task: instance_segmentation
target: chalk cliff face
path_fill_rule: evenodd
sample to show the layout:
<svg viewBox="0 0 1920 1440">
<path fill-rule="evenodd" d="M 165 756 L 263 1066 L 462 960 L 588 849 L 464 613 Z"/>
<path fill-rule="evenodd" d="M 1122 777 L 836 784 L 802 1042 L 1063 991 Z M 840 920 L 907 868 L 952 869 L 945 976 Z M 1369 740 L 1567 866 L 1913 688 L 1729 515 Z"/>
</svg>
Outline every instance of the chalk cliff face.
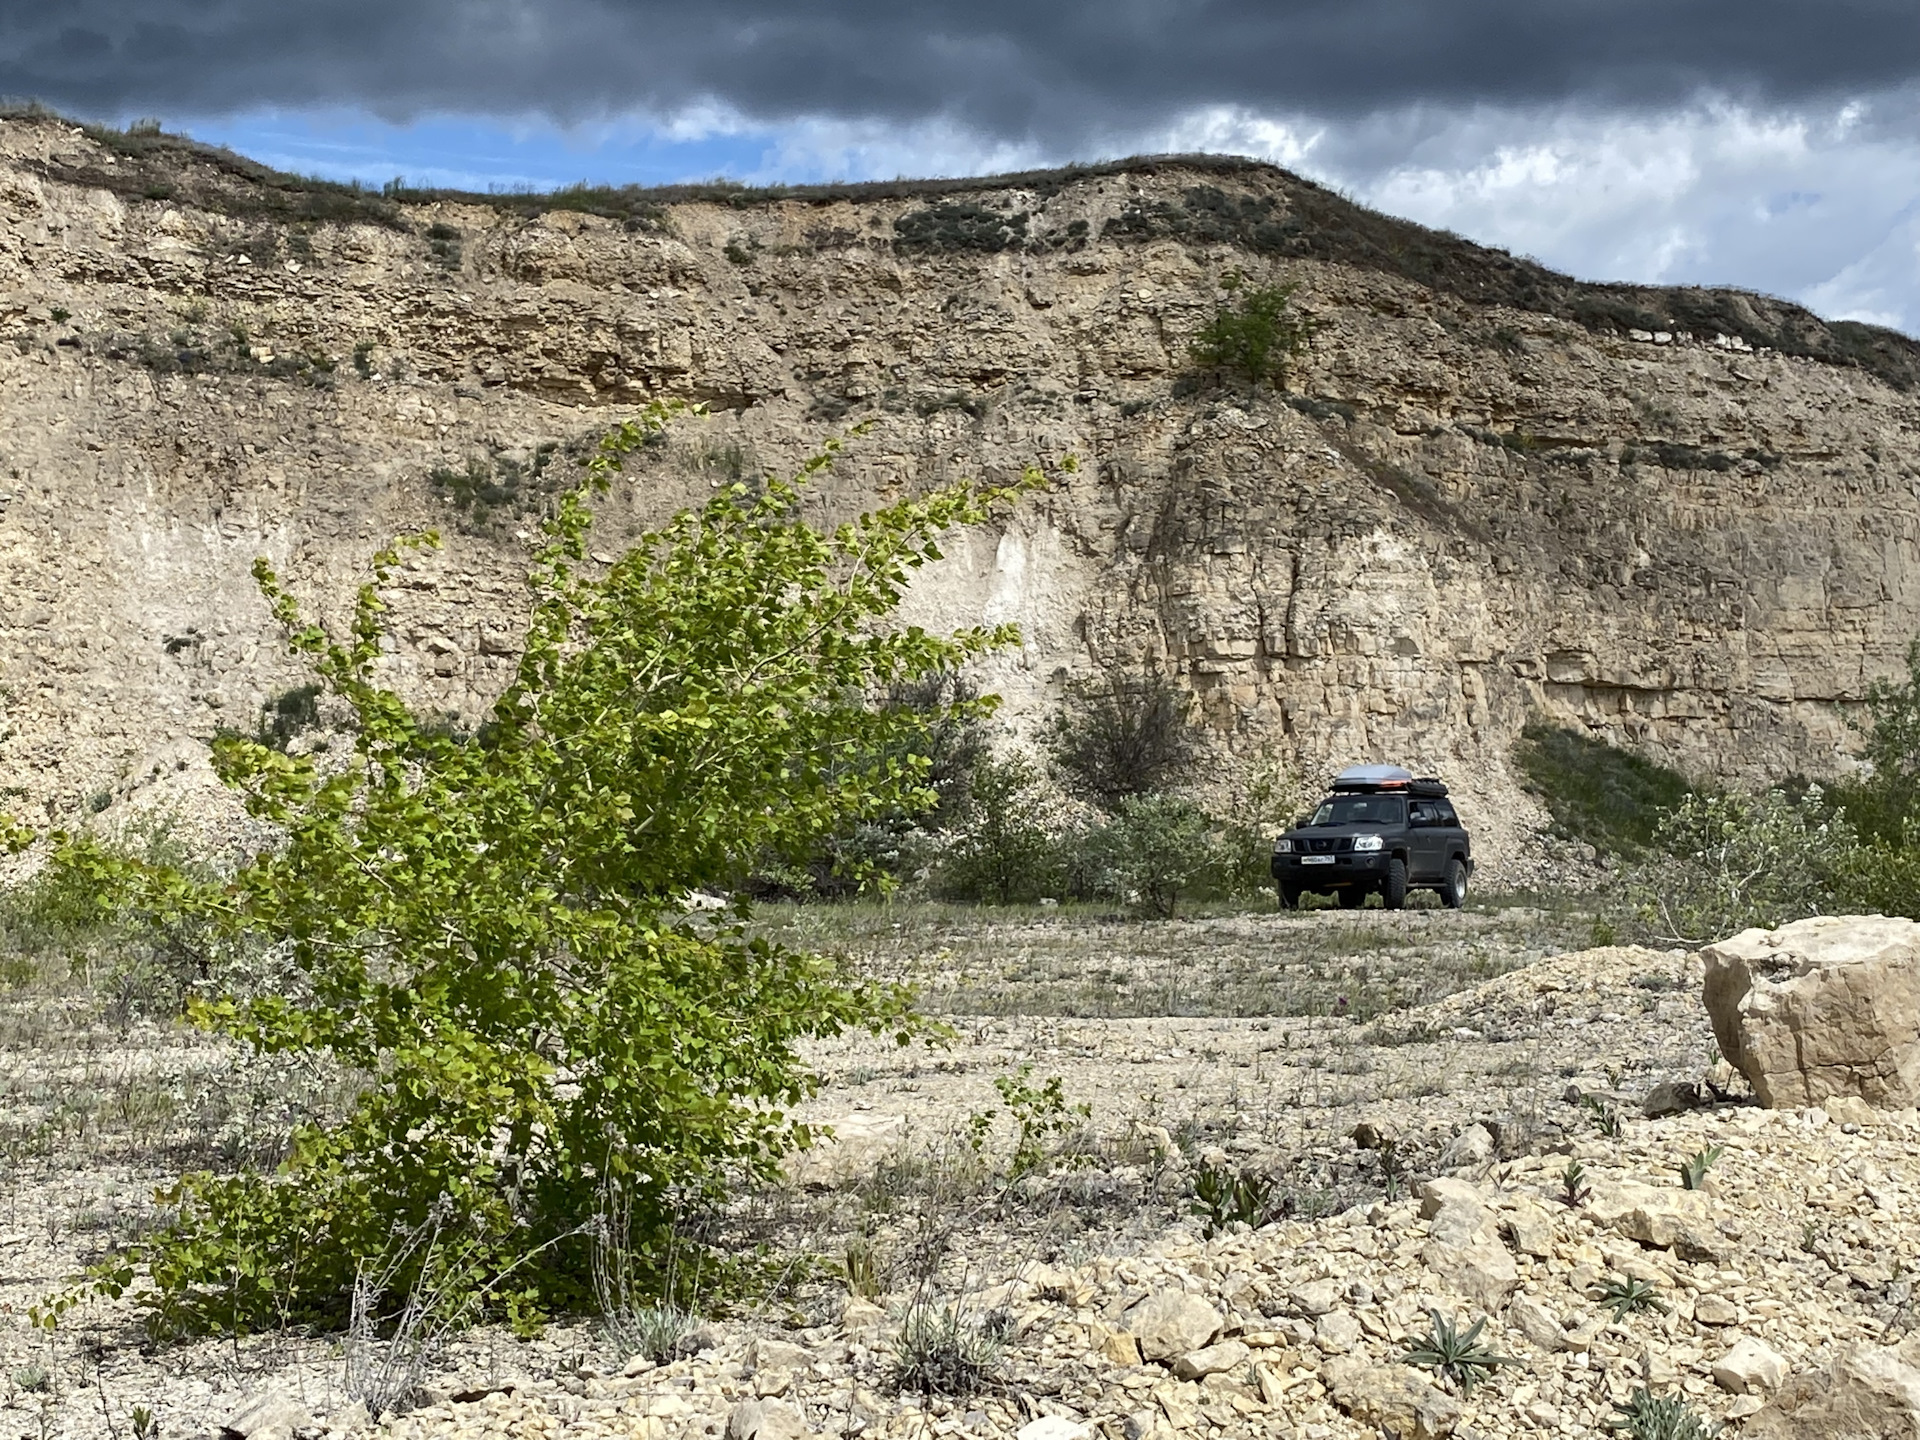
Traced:
<svg viewBox="0 0 1920 1440">
<path fill-rule="evenodd" d="M 601 429 L 656 396 L 704 402 L 607 505 L 607 541 L 735 477 L 796 463 L 828 435 L 869 419 L 822 490 L 823 513 L 962 473 L 1009 474 L 1031 461 L 1077 456 L 1081 467 L 997 532 L 967 535 L 911 596 L 915 619 L 1019 621 L 1026 643 L 986 668 L 1016 728 L 1048 712 L 1066 680 L 1112 662 L 1164 667 L 1196 692 L 1224 763 L 1276 752 L 1307 768 L 1388 758 L 1445 774 L 1499 852 L 1539 813 L 1514 783 L 1507 752 L 1531 713 L 1581 725 L 1694 772 L 1750 780 L 1843 765 L 1847 710 L 1920 632 L 1920 465 L 1912 342 L 1743 296 L 1585 288 L 1501 255 L 1364 214 L 1279 170 L 1243 164 L 1164 162 L 963 187 L 599 202 L 340 200 L 333 213 L 243 166 L 186 150 L 108 144 L 45 117 L 0 125 L 0 549 L 1 782 L 25 819 L 74 817 L 189 764 L 218 725 L 252 726 L 265 700 L 297 682 L 247 572 L 261 553 L 333 616 L 388 535 L 434 524 L 448 543 L 400 573 L 393 674 L 422 705 L 474 713 L 511 667 L 521 571 L 539 502 Z M 1233 271 L 1291 282 L 1319 330 L 1282 394 L 1245 392 L 1192 375 L 1186 347 Z"/>
</svg>

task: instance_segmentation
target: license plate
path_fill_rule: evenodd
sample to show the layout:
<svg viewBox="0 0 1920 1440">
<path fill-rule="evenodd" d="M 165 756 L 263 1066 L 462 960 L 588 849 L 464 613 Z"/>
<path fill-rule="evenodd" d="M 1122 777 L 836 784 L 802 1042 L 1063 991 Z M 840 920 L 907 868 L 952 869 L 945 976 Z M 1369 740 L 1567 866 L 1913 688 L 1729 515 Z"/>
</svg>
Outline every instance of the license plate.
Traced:
<svg viewBox="0 0 1920 1440">
<path fill-rule="evenodd" d="M 1330 865 L 1335 863 L 1335 857 L 1330 855 L 1303 855 L 1300 863 L 1307 865 Z"/>
</svg>

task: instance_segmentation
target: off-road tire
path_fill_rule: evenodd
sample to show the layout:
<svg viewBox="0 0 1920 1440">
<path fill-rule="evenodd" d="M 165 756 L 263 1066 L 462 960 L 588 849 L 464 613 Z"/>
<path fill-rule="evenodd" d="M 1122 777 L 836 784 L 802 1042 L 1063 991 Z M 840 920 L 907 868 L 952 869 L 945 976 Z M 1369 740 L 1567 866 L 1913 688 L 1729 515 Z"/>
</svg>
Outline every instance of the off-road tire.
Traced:
<svg viewBox="0 0 1920 1440">
<path fill-rule="evenodd" d="M 1384 909 L 1395 910 L 1403 908 L 1407 892 L 1407 864 L 1397 857 L 1389 860 L 1385 884 L 1381 892 Z"/>
<path fill-rule="evenodd" d="M 1354 909 L 1363 906 L 1369 892 L 1365 889 L 1357 886 L 1347 886 L 1336 891 L 1338 905 L 1343 909 Z"/>
<path fill-rule="evenodd" d="M 1296 910 L 1300 908 L 1302 894 L 1301 890 L 1282 883 L 1277 887 L 1277 891 L 1280 907 L 1284 910 Z"/>
<path fill-rule="evenodd" d="M 1467 891 L 1468 875 L 1464 864 L 1458 857 L 1448 860 L 1443 883 L 1439 892 L 1442 903 L 1446 908 L 1459 909 L 1464 905 Z"/>
</svg>

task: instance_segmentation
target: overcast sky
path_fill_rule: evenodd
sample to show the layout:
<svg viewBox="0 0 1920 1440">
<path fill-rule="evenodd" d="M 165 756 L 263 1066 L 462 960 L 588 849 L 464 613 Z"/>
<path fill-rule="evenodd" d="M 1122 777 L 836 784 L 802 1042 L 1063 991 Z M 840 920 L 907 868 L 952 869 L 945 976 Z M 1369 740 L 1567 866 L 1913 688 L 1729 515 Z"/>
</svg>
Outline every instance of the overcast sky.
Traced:
<svg viewBox="0 0 1920 1440">
<path fill-rule="evenodd" d="M 39 99 L 73 115 L 122 121 L 147 116 L 283 168 L 338 177 L 484 187 L 709 178 L 767 181 L 957 174 L 1167 150 L 1213 150 L 1270 158 L 1386 210 L 1525 253 L 1586 278 L 1737 284 L 1799 299 L 1826 315 L 1871 319 L 1920 334 L 1920 0 L 971 0 L 681 0 L 0 0 L 0 94 Z"/>
</svg>

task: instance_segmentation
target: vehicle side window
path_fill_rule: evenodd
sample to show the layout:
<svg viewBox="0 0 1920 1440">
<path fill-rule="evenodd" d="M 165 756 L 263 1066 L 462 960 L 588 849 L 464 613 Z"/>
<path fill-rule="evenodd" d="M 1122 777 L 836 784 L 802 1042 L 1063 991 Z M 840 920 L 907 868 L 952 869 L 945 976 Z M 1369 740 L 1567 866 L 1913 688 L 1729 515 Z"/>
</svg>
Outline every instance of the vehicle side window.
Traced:
<svg viewBox="0 0 1920 1440">
<path fill-rule="evenodd" d="M 1415 801 L 1410 805 L 1409 825 L 1417 827 L 1434 825 L 1437 819 L 1435 808 L 1427 802 Z"/>
<path fill-rule="evenodd" d="M 1458 826 L 1460 822 L 1454 809 L 1450 803 L 1444 800 L 1437 803 L 1438 817 L 1438 823 L 1449 826 Z"/>
</svg>

